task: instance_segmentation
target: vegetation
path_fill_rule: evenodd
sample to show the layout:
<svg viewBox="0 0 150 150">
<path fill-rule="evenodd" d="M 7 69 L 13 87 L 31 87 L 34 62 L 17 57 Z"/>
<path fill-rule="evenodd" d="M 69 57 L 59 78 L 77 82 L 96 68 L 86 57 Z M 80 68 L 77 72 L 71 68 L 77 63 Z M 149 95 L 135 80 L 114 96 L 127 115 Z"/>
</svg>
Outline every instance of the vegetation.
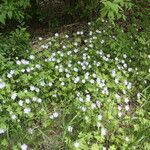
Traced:
<svg viewBox="0 0 150 150">
<path fill-rule="evenodd" d="M 150 46 L 149 5 L 150 1 L 114 0 L 96 0 L 94 2 L 90 0 L 75 1 L 65 0 L 58 3 L 60 7 L 61 20 L 59 14 L 55 14 L 53 5 L 47 5 L 54 3 L 51 1 L 46 1 L 47 9 L 43 9 L 44 1 L 5 0 L 0 3 L 0 27 L 3 31 L 0 36 L 0 138 L 0 149 L 5 150 L 9 149 L 16 150 L 26 150 L 30 149 L 37 150 L 59 150 L 63 149 L 72 150 L 126 150 L 130 149 L 149 150 L 150 146 L 149 140 L 150 130 L 150 102 L 149 104 L 150 96 L 150 50 Z M 33 20 L 38 20 L 38 23 L 43 22 L 54 28 L 59 25 L 82 20 L 86 21 L 87 27 L 85 31 L 79 28 L 76 33 L 67 34 L 65 33 L 54 33 L 54 35 L 46 40 L 39 38 L 38 45 L 36 49 L 32 47 L 30 35 L 26 30 L 27 24 Z M 14 30 L 8 29 L 10 24 L 16 26 Z M 50 20 L 45 22 L 46 17 Z"/>
</svg>

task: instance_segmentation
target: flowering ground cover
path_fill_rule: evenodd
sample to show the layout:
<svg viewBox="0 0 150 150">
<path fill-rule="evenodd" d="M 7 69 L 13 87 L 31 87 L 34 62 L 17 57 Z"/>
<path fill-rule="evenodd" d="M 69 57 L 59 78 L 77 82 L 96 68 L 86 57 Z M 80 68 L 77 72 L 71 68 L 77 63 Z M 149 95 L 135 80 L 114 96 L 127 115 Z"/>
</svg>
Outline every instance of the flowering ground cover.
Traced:
<svg viewBox="0 0 150 150">
<path fill-rule="evenodd" d="M 14 62 L 10 63 L 7 69 L 0 67 L 0 149 L 4 150 L 9 149 L 15 150 L 20 149 L 25 150 L 29 149 L 38 150 L 38 149 L 57 150 L 65 149 L 70 150 L 119 150 L 134 149 L 147 150 L 150 148 L 149 139 L 150 132 L 149 113 L 149 96 L 150 64 L 149 39 L 142 33 L 138 32 L 137 27 L 135 30 L 136 34 L 134 35 L 130 32 L 125 32 L 121 29 L 112 27 L 106 21 L 101 24 L 96 26 L 89 22 L 89 31 L 79 31 L 72 35 L 60 35 L 57 33 L 47 42 L 43 45 L 41 45 L 42 51 L 29 53 L 29 57 L 20 59 L 16 58 Z"/>
</svg>

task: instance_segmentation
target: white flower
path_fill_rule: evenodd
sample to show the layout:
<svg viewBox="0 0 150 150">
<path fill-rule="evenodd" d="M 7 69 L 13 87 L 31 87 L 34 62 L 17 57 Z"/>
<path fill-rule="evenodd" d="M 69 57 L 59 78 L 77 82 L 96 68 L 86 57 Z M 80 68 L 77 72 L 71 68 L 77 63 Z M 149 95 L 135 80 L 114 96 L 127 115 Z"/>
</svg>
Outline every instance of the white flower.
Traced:
<svg viewBox="0 0 150 150">
<path fill-rule="evenodd" d="M 64 45 L 61 47 L 64 49 L 67 47 Z"/>
<path fill-rule="evenodd" d="M 59 112 L 54 112 L 53 115 L 54 118 L 57 118 L 59 114 L 57 113 Z"/>
<path fill-rule="evenodd" d="M 118 106 L 118 110 L 121 111 L 122 109 L 122 107 L 120 106 Z"/>
<path fill-rule="evenodd" d="M 26 67 L 26 71 L 29 72 L 32 70 L 28 67 L 27 69 Z"/>
<path fill-rule="evenodd" d="M 47 84 L 51 87 L 52 86 L 52 82 L 50 82 Z"/>
<path fill-rule="evenodd" d="M 76 72 L 78 72 L 78 68 L 75 67 L 73 70 Z"/>
<path fill-rule="evenodd" d="M 14 74 L 14 70 L 11 70 L 10 73 L 12 76 Z"/>
<path fill-rule="evenodd" d="M 45 86 L 45 82 L 43 81 L 41 81 L 40 84 L 41 86 Z"/>
<path fill-rule="evenodd" d="M 21 63 L 21 61 L 17 60 L 16 63 L 18 65 L 22 64 Z"/>
<path fill-rule="evenodd" d="M 30 55 L 29 58 L 33 60 L 35 57 L 34 55 Z"/>
<path fill-rule="evenodd" d="M 34 86 L 30 86 L 30 90 L 33 91 L 35 90 L 35 87 Z"/>
<path fill-rule="evenodd" d="M 111 73 L 112 77 L 114 77 L 116 76 L 116 71 L 114 70 L 112 70 L 112 75 Z"/>
<path fill-rule="evenodd" d="M 68 132 L 72 132 L 73 128 L 72 126 L 68 126 Z"/>
<path fill-rule="evenodd" d="M 137 98 L 140 98 L 141 97 L 140 93 L 137 93 Z"/>
<path fill-rule="evenodd" d="M 27 99 L 25 100 L 26 104 L 29 104 L 31 102 L 29 101 L 31 100 Z"/>
<path fill-rule="evenodd" d="M 17 93 L 12 93 L 11 98 L 13 100 L 15 100 L 17 96 Z"/>
<path fill-rule="evenodd" d="M 87 96 L 86 94 L 86 101 L 89 102 L 91 98 L 92 97 L 88 94 Z"/>
<path fill-rule="evenodd" d="M 131 89 L 132 88 L 132 84 L 130 83 L 128 83 L 127 88 L 127 89 Z"/>
<path fill-rule="evenodd" d="M 124 100 L 126 104 L 127 102 L 128 104 L 129 100 L 126 96 Z"/>
<path fill-rule="evenodd" d="M 82 106 L 84 107 L 81 107 L 81 109 L 84 113 L 86 111 L 86 107 Z"/>
<path fill-rule="evenodd" d="M 121 98 L 120 97 L 116 92 L 115 97 L 117 100 Z"/>
<path fill-rule="evenodd" d="M 102 120 L 102 115 L 100 114 L 99 113 L 98 118 L 99 121 Z"/>
<path fill-rule="evenodd" d="M 64 86 L 66 84 L 63 82 L 61 82 L 61 85 Z"/>
<path fill-rule="evenodd" d="M 40 91 L 39 88 L 35 88 L 35 91 L 38 92 Z"/>
<path fill-rule="evenodd" d="M 128 142 L 129 142 L 129 137 L 125 137 L 125 141 Z"/>
<path fill-rule="evenodd" d="M 92 103 L 91 106 L 92 109 L 95 109 L 96 108 L 96 104 L 94 103 Z"/>
<path fill-rule="evenodd" d="M 92 77 L 93 75 L 93 78 L 96 78 L 97 77 L 95 73 L 93 73 Z"/>
<path fill-rule="evenodd" d="M 43 102 L 42 101 L 42 99 L 38 98 L 37 101 L 39 103 Z"/>
<path fill-rule="evenodd" d="M 102 44 L 106 41 L 103 40 L 101 40 L 101 44 Z"/>
<path fill-rule="evenodd" d="M 65 38 L 69 38 L 69 36 L 67 35 L 65 35 Z"/>
<path fill-rule="evenodd" d="M 75 142 L 74 145 L 75 148 L 79 148 L 80 144 L 77 142 Z"/>
<path fill-rule="evenodd" d="M 8 73 L 7 76 L 9 78 L 13 77 L 12 76 L 12 74 Z"/>
<path fill-rule="evenodd" d="M 25 69 L 22 69 L 21 72 L 24 73 L 25 71 Z"/>
<path fill-rule="evenodd" d="M 78 51 L 78 49 L 74 49 L 74 52 L 77 53 Z"/>
<path fill-rule="evenodd" d="M 123 54 L 123 58 L 127 58 L 127 55 L 125 54 Z"/>
<path fill-rule="evenodd" d="M 32 111 L 31 110 L 30 108 L 25 108 L 24 111 L 25 114 L 27 114 Z"/>
<path fill-rule="evenodd" d="M 28 133 L 31 134 L 33 133 L 33 129 L 32 128 L 28 128 Z"/>
<path fill-rule="evenodd" d="M 16 120 L 17 116 L 16 118 L 16 115 L 12 115 L 11 118 L 12 120 Z"/>
<path fill-rule="evenodd" d="M 74 79 L 74 83 L 78 83 L 80 81 L 80 77 L 75 77 Z"/>
<path fill-rule="evenodd" d="M 42 39 L 42 37 L 39 37 L 40 42 Z"/>
<path fill-rule="evenodd" d="M 127 112 L 129 109 L 129 105 L 126 105 L 125 108 Z"/>
<path fill-rule="evenodd" d="M 70 76 L 70 74 L 66 74 L 66 77 L 69 78 Z"/>
<path fill-rule="evenodd" d="M 36 96 L 35 98 L 34 96 L 32 99 L 33 102 L 36 102 L 37 100 Z"/>
<path fill-rule="evenodd" d="M 22 145 L 21 146 L 21 150 L 27 150 L 28 148 L 29 147 L 25 144 L 24 144 Z"/>
<path fill-rule="evenodd" d="M 101 130 L 101 134 L 102 136 L 106 135 L 106 129 L 102 127 Z"/>
<path fill-rule="evenodd" d="M 40 67 L 41 69 L 41 65 L 37 64 L 34 66 L 39 69 Z"/>
<path fill-rule="evenodd" d="M 7 85 L 5 83 L 0 81 L 0 89 L 2 89 Z"/>
<path fill-rule="evenodd" d="M 115 83 L 118 84 L 119 83 L 118 79 L 115 79 Z"/>
<path fill-rule="evenodd" d="M 122 116 L 122 112 L 118 112 L 118 116 L 121 117 Z"/>
<path fill-rule="evenodd" d="M 102 125 L 101 124 L 100 122 L 97 122 L 97 126 L 98 128 Z"/>
<path fill-rule="evenodd" d="M 0 128 L 0 134 L 3 134 L 5 132 L 4 129 Z"/>
<path fill-rule="evenodd" d="M 18 102 L 19 106 L 23 106 L 23 101 L 22 100 L 18 100 L 20 101 Z"/>
<path fill-rule="evenodd" d="M 86 80 L 82 79 L 82 83 L 85 83 L 85 81 Z"/>
<path fill-rule="evenodd" d="M 94 80 L 92 78 L 90 81 L 91 84 L 94 84 Z"/>
<path fill-rule="evenodd" d="M 78 43 L 76 42 L 73 44 L 76 46 L 78 46 Z"/>
<path fill-rule="evenodd" d="M 57 33 L 55 33 L 55 37 L 58 37 L 60 35 Z"/>
<path fill-rule="evenodd" d="M 80 97 L 79 100 L 81 102 L 83 102 L 83 98 Z"/>
</svg>

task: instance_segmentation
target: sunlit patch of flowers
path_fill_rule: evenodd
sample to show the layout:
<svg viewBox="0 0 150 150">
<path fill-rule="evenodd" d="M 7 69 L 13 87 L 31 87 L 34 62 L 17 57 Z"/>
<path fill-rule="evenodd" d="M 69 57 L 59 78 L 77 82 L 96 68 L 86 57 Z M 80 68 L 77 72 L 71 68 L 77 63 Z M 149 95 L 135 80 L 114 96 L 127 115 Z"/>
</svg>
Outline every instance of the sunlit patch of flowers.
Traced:
<svg viewBox="0 0 150 150">
<path fill-rule="evenodd" d="M 26 59 L 16 60 L 14 67 L 1 75 L 0 80 L 0 137 L 4 146 L 7 146 L 7 138 L 6 134 L 14 135 L 20 132 L 26 136 L 20 139 L 18 138 L 14 139 L 14 145 L 20 146 L 21 150 L 26 150 L 33 147 L 31 141 L 31 132 L 33 136 L 37 132 L 42 133 L 42 130 L 49 128 L 49 132 L 56 122 L 59 122 L 58 128 L 63 128 L 64 136 L 62 140 L 69 149 L 87 149 L 97 147 L 103 149 L 108 149 L 105 147 L 110 147 L 110 149 L 119 149 L 117 148 L 131 149 L 136 146 L 140 146 L 134 144 L 137 138 L 136 133 L 138 130 L 140 122 L 135 119 L 142 115 L 138 113 L 137 106 L 141 104 L 142 100 L 140 96 L 141 89 L 139 85 L 143 76 L 143 72 L 135 62 L 135 58 L 132 54 L 136 54 L 136 50 L 126 47 L 127 49 L 115 50 L 107 45 L 117 42 L 117 36 L 114 36 L 110 28 L 108 31 L 101 29 L 93 29 L 87 34 L 82 31 L 78 31 L 73 39 L 69 39 L 68 35 L 61 37 L 57 32 L 50 42 L 42 46 L 43 50 L 42 54 L 31 54 L 26 61 Z M 143 88 L 148 85 L 148 79 L 144 79 Z M 149 121 L 145 119 L 145 125 Z M 46 133 L 46 137 L 51 135 Z M 147 70 L 146 75 L 150 72 Z M 36 130 L 33 132 L 33 127 Z M 137 85 L 137 79 L 139 83 Z"/>
</svg>

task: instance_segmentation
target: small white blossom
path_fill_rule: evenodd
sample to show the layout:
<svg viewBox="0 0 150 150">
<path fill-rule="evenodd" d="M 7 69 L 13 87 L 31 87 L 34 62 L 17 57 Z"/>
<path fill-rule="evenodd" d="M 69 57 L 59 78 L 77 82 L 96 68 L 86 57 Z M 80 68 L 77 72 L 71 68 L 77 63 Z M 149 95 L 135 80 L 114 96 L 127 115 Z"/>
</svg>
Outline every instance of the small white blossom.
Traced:
<svg viewBox="0 0 150 150">
<path fill-rule="evenodd" d="M 0 89 L 2 89 L 7 85 L 5 83 L 0 81 Z"/>
<path fill-rule="evenodd" d="M 29 108 L 25 108 L 24 111 L 25 114 L 27 114 L 31 112 L 31 109 Z"/>
<path fill-rule="evenodd" d="M 58 37 L 60 35 L 57 33 L 55 33 L 55 37 Z"/>
<path fill-rule="evenodd" d="M 0 128 L 0 135 L 4 133 L 5 132 L 4 129 Z"/>
<path fill-rule="evenodd" d="M 22 145 L 21 146 L 21 150 L 27 150 L 28 148 L 29 147 L 25 144 L 24 144 Z"/>
<path fill-rule="evenodd" d="M 39 37 L 39 41 L 40 41 L 44 38 L 41 37 Z"/>
<path fill-rule="evenodd" d="M 31 102 L 29 101 L 31 100 L 27 99 L 25 100 L 26 104 L 29 104 Z"/>
<path fill-rule="evenodd" d="M 54 118 L 57 118 L 59 114 L 57 113 L 59 112 L 54 112 L 53 115 Z"/>
<path fill-rule="evenodd" d="M 17 118 L 17 116 L 16 115 L 12 115 L 11 118 L 12 120 L 16 120 Z"/>
<path fill-rule="evenodd" d="M 77 142 L 75 142 L 74 145 L 75 148 L 79 148 L 80 144 Z"/>
<path fill-rule="evenodd" d="M 101 134 L 102 136 L 106 135 L 106 129 L 102 127 L 101 130 Z"/>
<path fill-rule="evenodd" d="M 127 106 L 126 104 L 125 108 L 127 112 L 129 109 L 130 109 L 128 104 Z"/>
<path fill-rule="evenodd" d="M 68 126 L 68 132 L 72 132 L 73 128 L 72 126 Z"/>
<path fill-rule="evenodd" d="M 100 114 L 99 113 L 98 118 L 99 121 L 102 120 L 102 115 Z"/>
<path fill-rule="evenodd" d="M 18 100 L 20 101 L 18 102 L 19 106 L 23 106 L 23 101 L 22 100 Z"/>
<path fill-rule="evenodd" d="M 43 81 L 41 81 L 40 84 L 41 86 L 45 86 L 45 82 Z"/>
<path fill-rule="evenodd" d="M 127 102 L 128 104 L 129 100 L 126 96 L 124 100 L 126 104 Z"/>
<path fill-rule="evenodd" d="M 35 57 L 34 55 L 30 55 L 29 57 L 32 61 Z"/>
<path fill-rule="evenodd" d="M 17 93 L 12 93 L 11 98 L 13 100 L 15 100 L 17 96 Z"/>
</svg>

